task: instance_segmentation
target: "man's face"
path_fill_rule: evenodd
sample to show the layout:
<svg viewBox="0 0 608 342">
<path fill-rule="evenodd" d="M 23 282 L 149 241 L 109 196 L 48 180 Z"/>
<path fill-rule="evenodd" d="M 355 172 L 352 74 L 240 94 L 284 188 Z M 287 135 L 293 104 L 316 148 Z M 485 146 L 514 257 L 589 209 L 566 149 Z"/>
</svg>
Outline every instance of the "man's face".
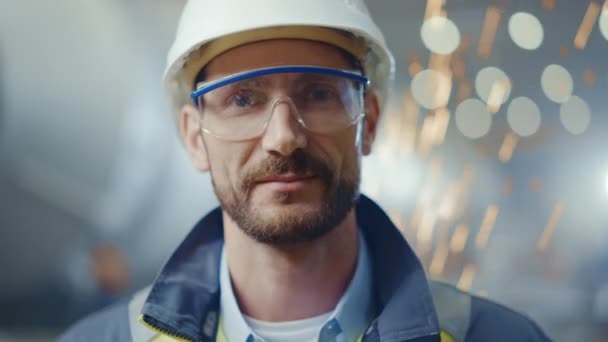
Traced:
<svg viewBox="0 0 608 342">
<path fill-rule="evenodd" d="M 207 134 L 201 134 L 202 144 L 191 149 L 186 136 L 186 144 L 199 169 L 209 169 L 214 189 L 223 209 L 244 232 L 257 241 L 277 245 L 311 241 L 322 236 L 344 220 L 358 196 L 360 169 L 361 145 L 357 144 L 358 124 L 329 135 L 322 135 L 309 132 L 297 122 L 293 107 L 287 104 L 280 104 L 275 108 L 265 131 L 260 137 L 246 141 L 232 142 L 219 139 Z M 343 69 L 348 69 L 352 67 L 339 49 L 322 43 L 300 40 L 273 40 L 245 45 L 223 53 L 210 62 L 205 70 L 205 80 L 212 80 L 239 72 L 268 66 L 287 65 L 311 65 Z M 280 75 L 287 84 L 292 75 Z"/>
</svg>

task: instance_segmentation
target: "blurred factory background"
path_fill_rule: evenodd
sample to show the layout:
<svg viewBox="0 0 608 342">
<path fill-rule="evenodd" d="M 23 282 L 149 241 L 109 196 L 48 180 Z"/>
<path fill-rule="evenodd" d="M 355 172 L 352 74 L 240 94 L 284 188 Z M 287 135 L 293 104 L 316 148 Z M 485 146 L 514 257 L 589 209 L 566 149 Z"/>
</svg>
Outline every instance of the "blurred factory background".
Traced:
<svg viewBox="0 0 608 342">
<path fill-rule="evenodd" d="M 430 276 L 508 305 L 533 317 L 557 341 L 608 341 L 608 65 L 608 0 L 367 0 L 371 11 L 384 31 L 397 60 L 395 88 L 374 153 L 364 161 L 362 191 L 381 203 L 419 254 Z M 0 311 L 0 341 L 49 341 L 82 315 L 125 297 L 151 281 L 169 253 L 199 218 L 217 203 L 207 176 L 194 172 L 174 132 L 161 87 L 161 73 L 184 0 L 0 1 Z"/>
</svg>

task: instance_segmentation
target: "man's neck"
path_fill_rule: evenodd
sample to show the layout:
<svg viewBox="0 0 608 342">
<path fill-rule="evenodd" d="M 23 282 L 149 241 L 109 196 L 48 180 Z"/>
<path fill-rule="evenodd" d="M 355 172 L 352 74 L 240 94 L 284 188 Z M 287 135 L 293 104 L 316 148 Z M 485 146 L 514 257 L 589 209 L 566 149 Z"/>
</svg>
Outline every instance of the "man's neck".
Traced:
<svg viewBox="0 0 608 342">
<path fill-rule="evenodd" d="M 266 321 L 291 321 L 315 316 L 331 311 L 344 293 L 353 275 L 356 266 L 358 251 L 358 239 L 354 210 L 349 213 L 344 221 L 327 234 L 316 241 L 294 245 L 280 246 L 272 246 L 257 242 L 247 235 L 224 213 L 225 250 L 233 288 L 242 313 L 255 319 Z"/>
</svg>

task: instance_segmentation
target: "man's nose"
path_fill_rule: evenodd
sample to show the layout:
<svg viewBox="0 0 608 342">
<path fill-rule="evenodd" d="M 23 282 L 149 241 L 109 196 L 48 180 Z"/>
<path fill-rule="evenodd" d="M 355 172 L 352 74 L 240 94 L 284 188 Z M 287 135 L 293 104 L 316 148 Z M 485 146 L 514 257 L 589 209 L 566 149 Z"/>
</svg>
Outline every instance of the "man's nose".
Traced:
<svg viewBox="0 0 608 342">
<path fill-rule="evenodd" d="M 294 104 L 288 100 L 279 101 L 270 108 L 268 123 L 262 137 L 262 147 L 268 152 L 273 153 L 277 153 L 283 156 L 288 156 L 298 149 L 305 148 L 307 144 L 307 138 L 305 129 L 300 121 L 301 119 Z"/>
</svg>

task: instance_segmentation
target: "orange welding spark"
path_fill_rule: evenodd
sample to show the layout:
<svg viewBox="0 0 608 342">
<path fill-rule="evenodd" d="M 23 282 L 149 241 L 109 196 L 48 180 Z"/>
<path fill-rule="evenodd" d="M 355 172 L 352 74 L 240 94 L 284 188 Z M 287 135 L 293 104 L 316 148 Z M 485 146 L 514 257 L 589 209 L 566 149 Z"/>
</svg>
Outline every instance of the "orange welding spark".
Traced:
<svg viewBox="0 0 608 342">
<path fill-rule="evenodd" d="M 408 72 L 411 78 L 412 77 L 413 77 L 421 71 L 423 70 L 423 66 L 418 62 L 414 62 L 410 64 L 408 68 Z"/>
<path fill-rule="evenodd" d="M 437 107 L 446 105 L 446 100 L 450 97 L 452 86 L 452 74 L 450 64 L 452 56 L 448 55 L 431 54 L 430 56 L 428 68 L 437 71 L 444 77 L 432 78 L 427 85 L 429 94 L 434 94 L 433 101 L 433 106 Z"/>
<path fill-rule="evenodd" d="M 421 253 L 425 254 L 429 251 L 432 243 L 433 234 L 435 226 L 437 219 L 436 214 L 431 210 L 428 209 L 423 212 L 418 229 L 417 236 L 417 245 Z"/>
<path fill-rule="evenodd" d="M 595 2 L 591 1 L 589 5 L 585 15 L 580 25 L 575 37 L 574 42 L 574 46 L 579 49 L 584 49 L 588 41 L 590 35 L 593 29 L 593 27 L 600 13 L 601 8 L 599 4 Z"/>
<path fill-rule="evenodd" d="M 452 215 L 449 220 L 453 220 L 464 215 L 467 208 L 469 196 L 470 196 L 470 192 L 464 191 L 466 190 L 461 181 L 459 179 L 454 183 L 456 184 L 455 188 L 453 205 L 452 206 Z"/>
<path fill-rule="evenodd" d="M 459 57 L 454 59 L 452 67 L 453 76 L 454 80 L 459 81 L 463 80 L 465 78 L 466 74 L 466 65 L 463 58 Z"/>
<path fill-rule="evenodd" d="M 419 111 L 419 107 L 414 98 L 411 91 L 407 91 L 404 96 L 403 101 L 404 118 L 403 123 L 403 128 L 401 136 L 400 147 L 401 154 L 404 155 L 413 152 L 415 145 L 418 127 L 417 129 Z"/>
<path fill-rule="evenodd" d="M 559 200 L 554 207 L 547 223 L 542 233 L 537 246 L 540 251 L 543 252 L 546 250 L 555 232 L 557 226 L 562 215 L 563 211 L 565 207 L 565 203 L 563 200 Z"/>
<path fill-rule="evenodd" d="M 464 291 L 467 291 L 471 289 L 476 270 L 475 269 L 475 265 L 471 264 L 466 264 L 459 279 L 457 285 L 458 288 Z"/>
<path fill-rule="evenodd" d="M 497 113 L 500 109 L 505 95 L 508 89 L 508 86 L 506 82 L 501 80 L 496 80 L 492 85 L 488 99 L 487 104 L 487 109 L 492 113 Z"/>
<path fill-rule="evenodd" d="M 457 209 L 457 201 L 459 197 L 460 193 L 460 185 L 456 182 L 452 182 L 448 187 L 447 191 L 443 197 L 439 205 L 437 212 L 439 216 L 442 220 L 450 220 L 453 216 Z"/>
<path fill-rule="evenodd" d="M 428 68 L 441 72 L 445 76 L 451 75 L 450 64 L 452 58 L 451 54 L 442 55 L 433 53 L 430 54 Z"/>
<path fill-rule="evenodd" d="M 408 59 L 408 63 L 410 64 L 418 62 L 419 64 L 420 60 L 420 56 L 416 53 L 414 52 L 410 52 L 412 53 L 409 53 L 407 59 Z"/>
<path fill-rule="evenodd" d="M 550 11 L 554 9 L 556 5 L 556 0 L 543 0 L 543 4 L 542 5 L 544 10 L 546 11 Z"/>
<path fill-rule="evenodd" d="M 437 16 L 441 16 L 443 11 L 443 7 L 445 3 L 445 0 L 427 0 L 427 5 L 424 18 L 425 20 L 431 18 L 429 17 Z"/>
<path fill-rule="evenodd" d="M 496 205 L 490 205 L 487 209 L 481 224 L 480 230 L 476 238 L 475 244 L 478 249 L 483 249 L 487 247 L 488 241 L 497 217 L 499 211 Z"/>
<path fill-rule="evenodd" d="M 459 224 L 455 229 L 449 244 L 451 252 L 456 253 L 460 253 L 464 250 L 468 238 L 469 232 L 467 225 L 463 224 Z"/>
<path fill-rule="evenodd" d="M 440 108 L 435 111 L 433 123 L 432 136 L 432 141 L 434 145 L 441 145 L 445 140 L 445 136 L 446 136 L 450 118 L 450 112 L 445 108 Z"/>
<path fill-rule="evenodd" d="M 472 93 L 472 86 L 470 81 L 463 81 L 458 84 L 458 91 L 456 96 L 458 102 L 461 102 L 471 97 Z"/>
<path fill-rule="evenodd" d="M 489 6 L 486 13 L 483 26 L 479 43 L 478 52 L 478 56 L 483 59 L 489 58 L 491 54 L 495 38 L 500 22 L 502 13 L 500 8 L 493 6 Z"/>
<path fill-rule="evenodd" d="M 473 182 L 475 178 L 475 168 L 472 164 L 467 164 L 464 168 L 463 174 L 462 177 L 462 183 L 464 188 L 467 189 L 471 187 Z"/>
<path fill-rule="evenodd" d="M 429 156 L 433 146 L 433 137 L 434 119 L 432 116 L 428 116 L 424 119 L 422 127 L 420 131 L 418 146 L 418 152 L 421 157 L 427 157 Z"/>
<path fill-rule="evenodd" d="M 405 113 L 405 117 L 409 119 L 405 120 L 407 121 L 411 120 L 416 121 L 419 114 L 419 107 L 414 98 L 412 92 L 409 90 L 405 92 L 403 99 L 403 108 Z"/>
<path fill-rule="evenodd" d="M 589 86 L 593 86 L 596 80 L 596 76 L 593 70 L 589 68 L 588 68 L 584 71 L 583 76 L 583 80 L 585 85 Z"/>
<path fill-rule="evenodd" d="M 471 35 L 466 33 L 461 36 L 461 41 L 459 46 L 457 50 L 457 53 L 461 54 L 465 54 L 473 44 L 473 39 Z"/>
<path fill-rule="evenodd" d="M 506 134 L 502 144 L 499 150 L 498 155 L 499 160 L 504 163 L 508 162 L 511 159 L 517 145 L 519 138 L 512 131 Z"/>
<path fill-rule="evenodd" d="M 444 78 L 439 78 L 437 83 L 436 81 L 435 95 L 433 99 L 433 103 L 435 107 L 445 106 L 449 100 L 452 89 L 452 82 L 451 73 L 447 72 L 449 73 L 443 75 L 447 76 Z M 434 83 L 433 81 L 428 83 Z"/>
<path fill-rule="evenodd" d="M 447 243 L 440 243 L 435 250 L 433 255 L 429 269 L 430 276 L 437 277 L 443 273 L 447 259 L 449 250 L 448 249 Z"/>
<path fill-rule="evenodd" d="M 434 77 L 427 83 L 427 94 L 434 94 L 433 101 L 433 107 L 444 106 L 451 93 L 452 85 L 452 73 L 450 67 L 451 55 L 442 55 L 431 53 L 428 64 L 428 68 L 438 72 L 444 77 Z"/>
</svg>

